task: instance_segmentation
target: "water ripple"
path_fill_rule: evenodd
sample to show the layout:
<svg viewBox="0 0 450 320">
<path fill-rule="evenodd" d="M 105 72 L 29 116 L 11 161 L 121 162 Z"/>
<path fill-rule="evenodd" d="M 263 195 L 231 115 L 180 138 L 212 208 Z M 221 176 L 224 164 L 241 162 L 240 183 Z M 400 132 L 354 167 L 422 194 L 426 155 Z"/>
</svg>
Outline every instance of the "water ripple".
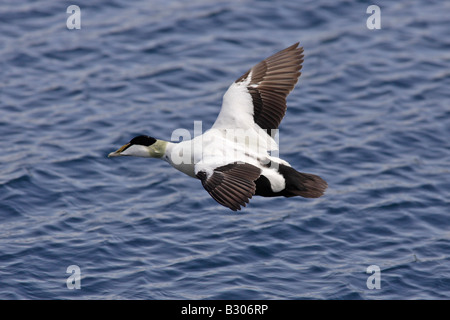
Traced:
<svg viewBox="0 0 450 320">
<path fill-rule="evenodd" d="M 82 30 L 65 29 L 66 5 L 45 0 L 35 4 L 24 1 L 0 4 L 1 35 L 0 132 L 2 138 L 0 160 L 0 298 L 7 299 L 448 299 L 450 295 L 450 225 L 448 215 L 450 193 L 449 94 L 448 18 L 439 1 L 418 1 L 410 5 L 382 1 L 382 30 L 367 30 L 364 4 L 342 1 L 330 3 L 279 1 L 188 1 L 126 2 L 122 0 L 82 3 Z M 244 211 L 236 215 L 217 205 L 195 180 L 178 173 L 164 163 L 147 159 L 107 159 L 106 154 L 139 133 L 169 140 L 174 129 L 183 127 L 193 132 L 193 120 L 203 120 L 203 131 L 210 127 L 218 113 L 222 96 L 229 84 L 260 59 L 299 40 L 305 48 L 305 63 L 299 83 L 288 99 L 288 113 L 280 129 L 280 154 L 296 168 L 321 175 L 330 183 L 326 196 L 318 199 L 267 199 L 255 197 Z M 78 265 L 82 271 L 81 291 L 66 288 L 67 266 Z M 378 264 L 382 275 L 381 290 L 368 290 L 366 268 Z"/>
</svg>

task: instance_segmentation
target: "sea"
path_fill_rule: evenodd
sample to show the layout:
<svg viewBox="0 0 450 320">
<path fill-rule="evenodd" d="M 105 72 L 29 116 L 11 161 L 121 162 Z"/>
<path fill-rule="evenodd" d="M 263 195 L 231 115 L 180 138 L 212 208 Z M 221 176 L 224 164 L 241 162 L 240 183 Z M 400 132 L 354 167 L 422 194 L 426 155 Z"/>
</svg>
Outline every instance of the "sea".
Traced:
<svg viewBox="0 0 450 320">
<path fill-rule="evenodd" d="M 365 1 L 146 0 L 52 1 L 5 0 L 0 3 L 0 300 L 414 300 L 450 299 L 450 2 L 433 0 Z M 303 47 L 305 56 L 300 80 L 287 99 L 288 111 L 279 128 L 279 155 L 299 171 L 320 175 L 329 185 L 325 195 L 317 199 L 252 197 L 248 206 L 235 213 L 215 202 L 197 181 L 157 159 L 127 157 L 107 158 L 108 154 L 140 134 L 177 142 L 179 131 L 194 136 L 195 123 L 204 131 L 210 128 L 220 111 L 222 96 L 230 85 L 257 62 L 299 41 Z"/>
</svg>

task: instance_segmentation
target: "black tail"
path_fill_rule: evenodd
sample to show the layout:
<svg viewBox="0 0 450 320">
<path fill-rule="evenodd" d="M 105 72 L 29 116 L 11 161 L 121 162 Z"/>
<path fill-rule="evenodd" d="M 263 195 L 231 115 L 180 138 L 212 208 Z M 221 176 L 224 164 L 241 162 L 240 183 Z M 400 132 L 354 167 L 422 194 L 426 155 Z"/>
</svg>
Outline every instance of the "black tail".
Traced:
<svg viewBox="0 0 450 320">
<path fill-rule="evenodd" d="M 287 197 L 300 196 L 307 198 L 317 198 L 323 195 L 328 185 L 321 177 L 311 174 L 299 172 L 289 166 L 279 164 L 278 171 L 285 179 L 285 189 L 278 192 L 273 192 L 271 186 L 269 179 L 262 175 L 255 181 L 256 187 L 255 195 L 258 195 L 266 197 L 272 197 L 283 196 Z"/>
<path fill-rule="evenodd" d="M 281 192 L 283 196 L 288 197 L 297 196 L 301 196 L 307 198 L 317 198 L 323 195 L 328 186 L 327 182 L 320 177 L 316 175 L 312 174 L 299 172 L 291 167 L 280 164 L 278 170 L 280 174 L 282 174 L 285 179 L 285 183 L 286 185 L 285 189 Z"/>
</svg>

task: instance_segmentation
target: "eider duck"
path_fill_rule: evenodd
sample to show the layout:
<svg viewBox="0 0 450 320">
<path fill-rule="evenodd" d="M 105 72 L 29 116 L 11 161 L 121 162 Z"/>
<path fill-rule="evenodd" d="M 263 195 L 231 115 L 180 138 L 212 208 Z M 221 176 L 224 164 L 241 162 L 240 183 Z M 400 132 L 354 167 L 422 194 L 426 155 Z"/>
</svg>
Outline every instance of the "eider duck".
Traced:
<svg viewBox="0 0 450 320">
<path fill-rule="evenodd" d="M 224 95 L 220 112 L 212 128 L 193 139 L 176 143 L 157 139 L 146 135 L 137 136 L 116 151 L 110 153 L 107 157 L 130 156 L 157 158 L 164 160 L 183 173 L 200 180 L 202 185 L 212 198 L 220 204 L 234 211 L 240 210 L 248 204 L 253 195 L 268 197 L 290 197 L 299 196 L 307 198 L 316 198 L 322 196 L 328 185 L 321 177 L 313 174 L 298 172 L 286 161 L 276 157 L 278 146 L 274 138 L 278 127 L 286 112 L 286 98 L 297 82 L 300 75 L 304 56 L 302 47 L 297 43 L 258 63 L 232 83 Z"/>
</svg>

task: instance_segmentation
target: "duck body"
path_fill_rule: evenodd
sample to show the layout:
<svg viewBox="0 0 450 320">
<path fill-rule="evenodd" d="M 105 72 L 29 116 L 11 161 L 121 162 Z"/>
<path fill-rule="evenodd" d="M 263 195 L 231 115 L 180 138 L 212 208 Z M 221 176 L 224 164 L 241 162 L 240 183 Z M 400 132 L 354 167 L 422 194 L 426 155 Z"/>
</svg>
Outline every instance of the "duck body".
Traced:
<svg viewBox="0 0 450 320">
<path fill-rule="evenodd" d="M 230 163 L 247 163 L 259 168 L 261 170 L 261 174 L 266 176 L 271 182 L 272 188 L 276 191 L 281 191 L 284 186 L 284 182 L 282 176 L 277 170 L 276 165 L 279 164 L 290 166 L 286 161 L 268 154 L 267 146 L 275 143 L 272 138 L 263 131 L 258 132 L 255 130 L 241 130 L 219 129 L 212 128 L 203 134 L 191 140 L 178 143 L 170 143 L 163 158 L 166 161 L 176 169 L 192 177 L 197 178 L 197 174 L 202 170 L 210 176 L 218 166 L 224 166 Z"/>
<path fill-rule="evenodd" d="M 234 82 L 228 89 L 223 98 L 222 108 L 212 128 L 193 139 L 177 143 L 160 140 L 146 136 L 138 136 L 108 156 L 122 156 L 127 155 L 159 158 L 166 161 L 176 169 L 192 177 L 200 180 L 203 186 L 213 199 L 234 211 L 239 210 L 249 202 L 253 195 L 268 197 L 282 196 L 287 197 L 300 196 L 308 198 L 316 198 L 322 196 L 328 184 L 319 176 L 297 171 L 286 161 L 276 156 L 278 149 L 278 145 L 272 136 L 276 135 L 280 123 L 286 112 L 286 97 L 295 85 L 300 75 L 301 64 L 303 60 L 303 49 L 297 43 L 260 62 Z"/>
<path fill-rule="evenodd" d="M 256 130 L 252 131 L 253 135 L 238 130 L 210 129 L 203 134 L 191 140 L 178 143 L 173 143 L 169 146 L 163 159 L 176 169 L 194 178 L 198 178 L 199 172 L 205 172 L 209 178 L 216 168 L 232 163 L 252 165 L 260 170 L 260 175 L 255 181 L 255 195 L 267 197 L 286 196 L 284 197 L 300 196 L 313 198 L 322 195 L 322 189 L 327 183 L 315 175 L 298 172 L 285 160 L 268 154 L 267 146 L 275 143 L 272 138 L 263 131 L 258 134 Z M 248 143 L 235 143 L 243 138 L 247 138 Z M 312 188 L 317 182 L 321 188 Z M 253 144 L 248 142 L 253 138 Z"/>
</svg>

